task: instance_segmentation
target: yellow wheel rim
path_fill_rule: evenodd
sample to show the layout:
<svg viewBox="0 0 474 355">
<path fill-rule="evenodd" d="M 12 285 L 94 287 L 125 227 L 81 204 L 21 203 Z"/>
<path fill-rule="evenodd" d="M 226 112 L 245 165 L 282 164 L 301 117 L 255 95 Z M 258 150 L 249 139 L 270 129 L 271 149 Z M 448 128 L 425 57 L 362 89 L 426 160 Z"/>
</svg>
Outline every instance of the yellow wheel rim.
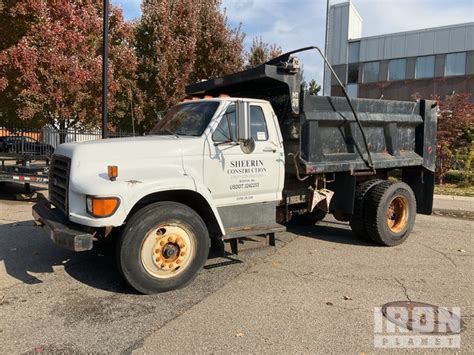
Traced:
<svg viewBox="0 0 474 355">
<path fill-rule="evenodd" d="M 189 265 L 195 250 L 194 240 L 191 236 L 191 230 L 180 224 L 163 224 L 154 228 L 148 233 L 143 242 L 140 255 L 142 264 L 146 271 L 152 276 L 156 278 L 168 278 L 176 276 L 185 270 Z"/>
<path fill-rule="evenodd" d="M 387 212 L 387 224 L 390 230 L 394 233 L 398 233 L 405 229 L 407 225 L 408 221 L 409 211 L 408 205 L 408 201 L 405 197 L 401 196 L 396 196 L 398 197 L 393 198 L 388 207 Z"/>
</svg>

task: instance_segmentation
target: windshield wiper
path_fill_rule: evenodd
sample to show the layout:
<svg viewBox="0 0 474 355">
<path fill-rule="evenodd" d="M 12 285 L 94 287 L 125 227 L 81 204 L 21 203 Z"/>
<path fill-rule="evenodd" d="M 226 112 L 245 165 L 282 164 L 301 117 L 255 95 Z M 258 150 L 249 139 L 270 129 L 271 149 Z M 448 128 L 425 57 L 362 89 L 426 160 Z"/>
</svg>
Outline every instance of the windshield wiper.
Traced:
<svg viewBox="0 0 474 355">
<path fill-rule="evenodd" d="M 169 129 L 162 129 L 155 134 L 160 135 L 175 135 L 173 136 L 178 137 L 178 135 L 174 132 Z"/>
</svg>

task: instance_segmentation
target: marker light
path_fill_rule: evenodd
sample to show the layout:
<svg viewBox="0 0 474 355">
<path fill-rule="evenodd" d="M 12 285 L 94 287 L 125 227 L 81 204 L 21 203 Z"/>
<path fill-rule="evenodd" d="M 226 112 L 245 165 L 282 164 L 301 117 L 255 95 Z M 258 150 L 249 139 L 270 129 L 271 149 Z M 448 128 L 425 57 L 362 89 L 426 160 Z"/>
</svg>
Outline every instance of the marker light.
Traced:
<svg viewBox="0 0 474 355">
<path fill-rule="evenodd" d="M 118 166 L 108 166 L 107 168 L 108 172 L 108 176 L 111 181 L 115 181 L 118 176 Z"/>
<path fill-rule="evenodd" d="M 94 217 L 102 218 L 111 216 L 115 213 L 119 206 L 120 202 L 119 198 L 113 197 L 101 197 L 87 196 L 86 198 L 87 212 Z"/>
</svg>

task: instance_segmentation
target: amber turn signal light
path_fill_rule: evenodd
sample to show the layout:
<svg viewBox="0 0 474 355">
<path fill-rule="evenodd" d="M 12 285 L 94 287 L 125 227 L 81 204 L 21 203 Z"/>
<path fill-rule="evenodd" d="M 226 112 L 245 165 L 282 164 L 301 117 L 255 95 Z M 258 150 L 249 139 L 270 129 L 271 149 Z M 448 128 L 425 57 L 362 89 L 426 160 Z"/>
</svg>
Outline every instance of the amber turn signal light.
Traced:
<svg viewBox="0 0 474 355">
<path fill-rule="evenodd" d="M 111 181 L 115 181 L 118 176 L 118 166 L 109 166 L 107 167 L 108 171 L 108 176 Z"/>
<path fill-rule="evenodd" d="M 87 212 L 94 217 L 102 218 L 111 216 L 115 213 L 119 206 L 120 202 L 119 198 L 113 197 L 101 197 L 87 196 L 86 200 L 87 204 Z"/>
</svg>

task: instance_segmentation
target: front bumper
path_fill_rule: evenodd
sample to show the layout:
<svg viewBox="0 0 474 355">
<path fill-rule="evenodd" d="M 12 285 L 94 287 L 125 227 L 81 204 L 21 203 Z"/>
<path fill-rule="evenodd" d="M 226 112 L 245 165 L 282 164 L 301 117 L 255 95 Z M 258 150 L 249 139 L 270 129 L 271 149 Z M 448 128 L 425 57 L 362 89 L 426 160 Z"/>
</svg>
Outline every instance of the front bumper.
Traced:
<svg viewBox="0 0 474 355">
<path fill-rule="evenodd" d="M 58 209 L 52 208 L 50 202 L 42 195 L 38 193 L 38 202 L 32 207 L 32 213 L 35 220 L 37 222 L 44 226 L 50 233 L 52 241 L 60 247 L 77 252 L 91 250 L 93 246 L 93 235 L 87 231 L 83 231 L 81 226 L 70 222 Z"/>
</svg>

